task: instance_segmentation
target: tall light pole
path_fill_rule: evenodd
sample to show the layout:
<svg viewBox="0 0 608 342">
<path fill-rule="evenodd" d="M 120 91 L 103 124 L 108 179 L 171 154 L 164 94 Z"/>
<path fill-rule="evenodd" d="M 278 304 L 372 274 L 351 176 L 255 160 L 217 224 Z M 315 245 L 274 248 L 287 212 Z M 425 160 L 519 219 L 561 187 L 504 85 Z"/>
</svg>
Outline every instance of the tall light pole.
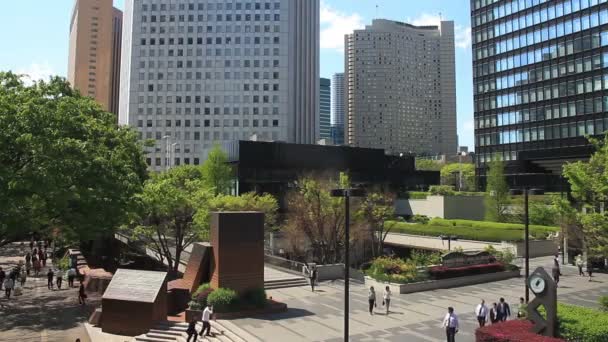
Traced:
<svg viewBox="0 0 608 342">
<path fill-rule="evenodd" d="M 529 275 L 529 194 L 542 194 L 545 192 L 541 189 L 534 189 L 526 187 L 522 189 L 511 189 L 510 192 L 513 195 L 521 195 L 523 192 L 524 198 L 524 232 L 525 256 L 524 254 L 525 262 L 525 300 L 527 304 L 529 301 L 529 285 L 528 281 Z"/>
<path fill-rule="evenodd" d="M 171 137 L 170 135 L 166 135 L 162 137 L 162 139 L 166 139 L 165 150 L 165 170 L 166 172 L 169 168 L 170 158 L 170 141 Z"/>
<path fill-rule="evenodd" d="M 350 188 L 346 189 L 332 189 L 330 193 L 332 197 L 345 197 L 345 245 L 344 280 L 345 284 L 344 291 L 344 341 L 348 342 L 349 332 L 349 285 L 350 263 L 349 247 L 350 231 L 349 225 L 350 223 L 350 197 L 360 197 L 364 196 L 364 190 L 357 188 Z"/>
<path fill-rule="evenodd" d="M 462 191 L 462 156 L 466 156 L 467 154 L 467 153 L 463 151 L 459 151 L 461 152 L 458 152 L 459 160 L 459 184 L 458 191 Z"/>
</svg>

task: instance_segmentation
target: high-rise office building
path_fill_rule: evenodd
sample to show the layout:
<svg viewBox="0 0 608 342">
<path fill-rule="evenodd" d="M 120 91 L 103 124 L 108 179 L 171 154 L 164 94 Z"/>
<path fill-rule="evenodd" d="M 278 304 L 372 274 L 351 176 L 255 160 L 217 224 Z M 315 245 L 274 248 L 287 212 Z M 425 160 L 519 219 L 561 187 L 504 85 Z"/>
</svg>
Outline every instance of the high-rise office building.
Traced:
<svg viewBox="0 0 608 342">
<path fill-rule="evenodd" d="M 562 165 L 567 162 L 589 158 L 591 149 L 584 136 L 602 134 L 608 126 L 608 95 L 608 5 L 607 1 L 570 0 L 564 1 L 514 0 L 502 1 L 471 1 L 475 114 L 475 145 L 478 185 L 484 188 L 488 162 L 495 158 L 505 161 L 507 179 L 511 186 L 536 186 L 558 191 L 564 188 L 565 183 L 561 177 Z"/>
<path fill-rule="evenodd" d="M 155 146 L 148 149 L 147 161 L 151 168 L 159 170 L 172 165 L 202 163 L 206 151 L 216 143 L 256 137 L 262 140 L 277 140 L 298 143 L 315 143 L 319 137 L 319 0 L 232 1 L 224 0 L 178 0 L 169 2 L 150 0 L 126 0 L 123 38 L 121 100 L 119 122 L 135 127 L 143 139 L 156 140 Z"/>
<path fill-rule="evenodd" d="M 320 105 L 319 114 L 319 131 L 320 139 L 324 139 L 331 140 L 331 123 L 330 125 L 331 117 L 331 83 L 330 79 L 324 78 L 320 78 L 320 96 L 319 107 Z"/>
<path fill-rule="evenodd" d="M 344 82 L 344 73 L 336 73 L 332 76 L 331 87 L 332 92 L 331 101 L 332 106 L 331 113 L 331 139 L 334 145 L 344 145 L 344 129 L 345 115 L 344 98 L 345 94 L 344 91 L 345 87 Z"/>
<path fill-rule="evenodd" d="M 378 19 L 363 30 L 357 30 L 345 36 L 345 94 L 346 128 L 348 144 L 359 147 L 382 148 L 389 154 L 412 153 L 432 155 L 441 154 L 454 154 L 457 148 L 454 25 L 452 21 L 442 21 L 439 26 L 415 26 L 400 22 Z"/>
<path fill-rule="evenodd" d="M 74 88 L 80 91 L 83 95 L 93 97 L 107 110 L 118 115 L 118 104 L 119 98 L 121 41 L 122 27 L 122 12 L 113 7 L 112 0 L 76 0 L 73 8 L 70 27 L 68 73 L 68 80 Z"/>
</svg>

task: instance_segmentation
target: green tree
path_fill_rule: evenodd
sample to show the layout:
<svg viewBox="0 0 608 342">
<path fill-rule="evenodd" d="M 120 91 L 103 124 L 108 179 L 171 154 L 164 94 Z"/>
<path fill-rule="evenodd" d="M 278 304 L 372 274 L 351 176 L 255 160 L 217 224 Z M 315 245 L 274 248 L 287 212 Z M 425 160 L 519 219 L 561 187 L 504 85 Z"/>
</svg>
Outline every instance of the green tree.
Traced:
<svg viewBox="0 0 608 342">
<path fill-rule="evenodd" d="M 577 162 L 564 165 L 564 175 L 568 180 L 570 184 L 572 197 L 580 203 L 582 209 L 577 217 L 582 225 L 584 246 L 591 255 L 608 255 L 608 224 L 607 213 L 604 206 L 608 198 L 608 146 L 605 140 L 608 136 L 606 136 L 602 139 L 590 138 L 590 143 L 595 147 L 595 152 L 590 158 L 588 162 Z"/>
<path fill-rule="evenodd" d="M 442 167 L 440 172 L 441 178 L 441 184 L 446 185 L 453 185 L 455 189 L 459 189 L 460 178 L 460 172 L 462 172 L 462 186 L 461 191 L 470 191 L 474 190 L 475 186 L 475 168 L 473 164 L 469 163 L 453 163 L 451 164 L 447 164 Z"/>
<path fill-rule="evenodd" d="M 444 164 L 438 161 L 429 159 L 416 158 L 415 162 L 415 166 L 417 170 L 436 171 L 440 171 Z"/>
<path fill-rule="evenodd" d="M 0 176 L 0 245 L 22 237 L 30 231 L 38 231 L 46 235 L 52 231 L 60 233 L 62 238 L 69 240 L 89 240 L 102 235 L 111 235 L 115 228 L 127 222 L 134 205 L 134 196 L 141 191 L 147 173 L 141 145 L 135 133 L 129 128 L 116 126 L 114 115 L 105 111 L 92 99 L 83 97 L 68 84 L 65 79 L 55 77 L 46 82 L 40 81 L 26 87 L 20 76 L 10 73 L 0 72 Z"/>
<path fill-rule="evenodd" d="M 497 222 L 507 222 L 507 206 L 510 201 L 509 189 L 504 174 L 504 165 L 502 161 L 494 160 L 489 165 L 489 169 L 487 175 L 487 181 L 485 201 L 486 211 L 486 220 Z"/>
<path fill-rule="evenodd" d="M 173 276 L 177 274 L 183 251 L 192 243 L 206 237 L 209 229 L 208 222 L 194 219 L 196 215 L 204 217 L 208 216 L 209 204 L 213 197 L 213 190 L 204 186 L 203 169 L 197 166 L 184 165 L 170 169 L 166 172 L 155 174 L 145 184 L 143 192 L 140 197 L 141 205 L 140 217 L 132 233 L 133 237 L 145 243 L 158 257 L 161 262 L 166 262 Z"/>
<path fill-rule="evenodd" d="M 394 224 L 394 221 L 386 222 L 394 217 L 394 195 L 390 193 L 380 192 L 372 192 L 368 193 L 361 203 L 356 213 L 357 218 L 363 221 L 368 230 L 371 243 L 372 256 L 375 258 L 382 255 L 384 247 L 384 241 Z"/>
<path fill-rule="evenodd" d="M 260 195 L 250 192 L 252 193 L 246 193 L 239 196 L 223 195 L 219 195 L 213 198 L 209 202 L 209 211 L 259 211 L 264 213 L 264 225 L 266 231 L 277 230 L 278 203 L 274 196 L 267 194 Z M 208 216 L 197 216 L 197 220 L 209 220 Z"/>
<path fill-rule="evenodd" d="M 232 170 L 228 162 L 228 155 L 223 151 L 219 145 L 215 145 L 210 151 L 207 158 L 203 165 L 203 170 L 204 184 L 209 188 L 214 189 L 214 194 L 227 194 L 230 190 L 233 179 Z"/>
</svg>

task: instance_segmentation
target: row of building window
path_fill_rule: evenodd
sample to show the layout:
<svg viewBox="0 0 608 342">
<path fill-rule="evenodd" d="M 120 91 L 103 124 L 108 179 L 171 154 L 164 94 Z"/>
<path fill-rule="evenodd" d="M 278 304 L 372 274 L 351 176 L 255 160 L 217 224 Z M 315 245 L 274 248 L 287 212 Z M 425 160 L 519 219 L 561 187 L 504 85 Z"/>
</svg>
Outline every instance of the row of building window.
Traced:
<svg viewBox="0 0 608 342">
<path fill-rule="evenodd" d="M 194 45 L 196 40 L 196 45 L 204 45 L 202 44 L 211 45 L 215 44 L 218 45 L 225 45 L 233 43 L 232 37 L 215 37 L 215 43 L 213 37 L 207 37 L 205 40 L 201 37 L 196 38 L 190 37 L 185 38 L 163 38 L 158 38 L 158 46 L 159 45 L 176 45 Z M 242 40 L 241 37 L 235 37 L 234 44 L 252 44 L 256 45 L 263 44 L 280 44 L 280 37 L 276 36 L 272 37 L 268 36 L 260 37 L 253 37 L 245 36 Z M 151 45 L 156 45 L 157 39 L 155 38 L 141 38 L 140 45 L 145 46 L 146 44 Z"/>
<path fill-rule="evenodd" d="M 520 72 L 510 73 L 501 77 L 479 81 L 476 83 L 475 94 L 480 94 L 517 87 L 537 82 L 545 81 L 553 79 L 600 69 L 603 68 L 608 68 L 608 53 L 574 59 L 549 66 L 539 67 Z"/>
<path fill-rule="evenodd" d="M 170 104 L 175 102 L 176 104 L 185 103 L 201 103 L 201 96 L 166 96 L 159 95 L 155 96 L 147 96 L 147 100 L 145 96 L 138 96 L 138 103 L 141 104 L 147 103 L 150 104 L 154 103 L 158 104 L 161 103 L 165 103 Z M 242 98 L 242 103 L 280 103 L 280 98 L 278 95 L 274 95 L 271 97 L 268 95 L 244 95 L 242 96 L 235 96 L 235 98 L 239 98 L 239 100 Z M 241 103 L 240 101 L 234 101 L 237 103 Z M 203 102 L 206 103 L 212 103 L 210 102 Z"/>
<path fill-rule="evenodd" d="M 591 77 L 581 78 L 576 80 L 556 82 L 546 86 L 533 87 L 528 89 L 493 96 L 475 100 L 475 111 L 480 111 L 489 110 L 512 106 L 537 102 L 554 99 L 562 99 L 567 97 L 605 90 L 608 90 L 608 74 Z"/>
<path fill-rule="evenodd" d="M 243 91 L 259 91 L 270 92 L 268 91 L 278 92 L 280 89 L 279 83 L 271 84 L 266 83 L 262 84 L 255 84 L 245 83 L 236 85 L 234 86 Z M 157 84 L 156 86 L 153 84 L 148 84 L 147 89 L 148 92 L 152 92 L 157 91 L 161 92 L 165 91 L 173 91 L 174 88 L 172 84 L 168 84 L 165 86 L 162 84 Z M 194 103 L 201 103 L 201 96 L 195 94 L 194 99 Z M 182 84 L 178 84 L 175 88 L 175 91 L 181 92 L 184 88 Z M 192 96 L 186 95 L 185 103 L 192 103 Z M 143 92 L 145 88 L 145 84 L 139 84 L 138 90 Z M 210 101 L 204 103 L 211 103 L 210 96 L 205 96 L 204 99 Z M 185 87 L 190 90 L 186 91 L 192 91 L 192 85 L 188 84 L 191 87 Z"/>
<path fill-rule="evenodd" d="M 487 20 L 489 21 L 524 10 L 543 3 L 550 0 L 513 0 L 511 1 L 507 1 L 504 3 L 495 7 L 487 13 L 488 18 Z M 475 0 L 470 2 L 474 10 L 477 10 L 503 0 Z"/>
<path fill-rule="evenodd" d="M 142 11 L 146 12 L 149 11 L 164 11 L 168 10 L 173 11 L 177 10 L 182 11 L 191 11 L 196 10 L 201 11 L 205 10 L 209 11 L 216 10 L 220 11 L 223 10 L 270 10 L 271 8 L 277 10 L 281 8 L 280 2 L 254 2 L 256 3 L 248 2 L 243 3 L 239 2 L 233 4 L 232 2 L 222 3 L 204 3 L 200 2 L 196 4 L 192 3 L 184 4 L 186 3 L 178 4 L 142 4 Z"/>
<path fill-rule="evenodd" d="M 569 20 L 556 23 L 545 27 L 515 35 L 511 37 L 494 43 L 488 46 L 476 49 L 475 55 L 476 59 L 480 59 L 490 57 L 543 42 L 548 40 L 557 38 L 584 30 L 603 25 L 608 23 L 608 8 L 601 11 L 596 11 L 586 15 L 578 16 Z"/>
<path fill-rule="evenodd" d="M 247 140 L 256 134 L 263 139 L 279 140 L 279 129 L 265 128 L 265 131 L 236 131 L 232 130 L 228 131 L 206 131 L 202 132 L 202 139 L 198 140 L 205 142 L 202 147 L 205 149 L 212 146 L 214 142 L 225 141 L 232 141 L 242 139 Z M 184 138 L 180 131 L 172 132 L 167 131 L 163 132 L 155 132 L 148 131 L 146 132 L 138 131 L 138 139 L 154 140 L 154 133 L 156 138 L 156 145 L 153 147 L 146 147 L 147 151 L 161 153 L 166 147 L 166 141 L 163 137 L 169 137 L 171 141 L 192 141 L 193 133 L 201 133 L 199 132 L 184 132 Z M 185 143 L 183 151 L 181 151 L 179 143 L 172 148 L 177 153 L 191 153 L 190 144 Z M 200 145 L 195 142 L 193 152 L 200 150 Z"/>
<path fill-rule="evenodd" d="M 167 72 L 166 80 L 212 80 L 210 79 L 220 80 L 224 79 L 227 80 L 231 79 L 236 80 L 269 80 L 271 79 L 276 80 L 280 79 L 280 74 L 278 71 L 272 72 L 267 71 L 261 72 L 256 71 L 254 72 L 227 71 L 221 72 L 217 71 L 215 72 Z M 141 72 L 139 75 L 139 81 L 152 80 L 164 80 L 166 75 L 162 72 L 156 73 L 151 72 L 147 73 L 147 79 L 146 77 L 146 73 Z"/>
<path fill-rule="evenodd" d="M 608 112 L 608 96 L 603 97 L 598 97 L 575 101 L 567 102 L 551 105 L 526 108 L 518 110 L 487 115 L 475 118 L 475 129 L 479 129 L 518 124 L 522 123 L 556 119 L 581 115 L 596 113 Z"/>
<path fill-rule="evenodd" d="M 224 21 L 228 22 L 235 21 L 244 21 L 248 22 L 255 21 L 280 21 L 280 14 L 278 13 L 273 14 L 267 13 L 265 14 L 218 14 L 214 15 L 208 14 L 206 16 L 202 15 L 197 15 L 196 18 L 194 14 L 184 15 L 158 15 L 160 16 L 153 15 L 149 16 L 150 23 L 154 23 L 158 22 L 162 23 L 167 22 L 204 22 L 202 21 L 211 22 L 220 22 Z M 144 15 L 141 18 L 141 22 L 144 23 L 148 22 L 148 16 Z"/>
<path fill-rule="evenodd" d="M 484 63 L 476 63 L 475 71 L 475 77 L 480 77 L 521 67 L 550 60 L 603 46 L 608 46 L 608 31 L 603 31 L 575 38 L 571 38 L 563 42 L 553 44 L 540 48 L 530 48 L 523 52 L 499 59 Z"/>
<path fill-rule="evenodd" d="M 197 33 L 200 34 L 206 33 L 206 35 L 214 33 L 234 33 L 242 33 L 240 32 L 249 33 L 272 33 L 270 32 L 279 33 L 281 28 L 280 24 L 270 25 L 240 25 L 228 25 L 226 26 L 216 25 L 214 31 L 214 26 L 197 26 Z M 180 34 L 184 34 L 187 28 L 187 33 L 192 34 L 194 33 L 194 26 L 170 26 L 166 27 L 165 25 L 142 25 L 140 28 L 140 33 L 144 34 L 148 33 L 162 35 L 166 33 L 173 34 L 177 31 Z M 275 30 L 271 32 L 271 26 Z"/>
<path fill-rule="evenodd" d="M 222 60 L 216 60 L 214 64 L 212 60 L 206 60 L 204 68 L 210 68 L 208 69 L 219 68 L 259 68 L 280 67 L 280 61 L 277 59 L 257 59 L 253 60 L 245 59 L 246 60 L 237 59 L 233 60 L 229 59 Z M 175 61 L 171 60 L 166 61 L 160 60 L 147 60 L 149 61 L 142 60 L 139 64 L 139 69 L 146 69 L 144 68 L 152 69 L 159 68 L 157 69 L 172 68 L 184 68 L 188 69 L 190 68 L 203 69 L 203 60 L 188 60 L 184 61 L 180 60 Z"/>
<path fill-rule="evenodd" d="M 476 146 L 482 147 L 487 146 L 509 144 L 531 142 L 556 139 L 561 139 L 579 137 L 589 135 L 598 135 L 603 133 L 608 127 L 608 118 L 600 118 L 600 119 L 580 121 L 553 125 L 543 125 L 535 127 L 515 129 L 503 130 L 499 132 L 476 135 Z"/>
<path fill-rule="evenodd" d="M 211 120 L 202 120 L 196 119 L 194 120 L 184 120 L 184 127 L 201 127 L 201 121 L 204 128 L 205 127 L 240 127 L 240 119 L 224 119 L 223 122 L 219 119 Z M 165 120 L 165 125 L 162 126 L 163 120 L 153 120 L 150 119 L 146 120 L 146 127 L 172 127 L 172 122 L 175 127 L 182 127 L 182 122 L 180 119 L 174 120 Z M 253 119 L 251 122 L 253 127 L 271 127 L 279 127 L 279 119 L 271 120 L 266 120 L 268 119 L 261 120 Z M 249 127 L 249 119 L 243 119 L 242 121 L 243 127 Z M 139 119 L 137 123 L 137 127 L 144 127 L 144 120 Z M 196 135 L 199 132 L 195 132 Z"/>
<path fill-rule="evenodd" d="M 252 114 L 255 115 L 271 115 L 279 115 L 279 107 L 265 107 L 261 108 L 255 107 L 249 108 L 251 107 L 224 107 L 222 112 L 222 108 L 218 107 L 210 108 L 205 106 L 204 111 L 205 115 L 222 115 L 241 115 L 239 114 L 248 115 Z M 175 109 L 175 115 L 192 115 L 193 113 L 196 115 L 200 115 L 203 110 L 199 107 L 193 109 L 189 107 L 183 108 L 178 106 Z M 156 107 L 156 115 L 173 115 L 174 112 L 172 107 Z M 144 107 L 138 107 L 138 115 L 154 115 L 154 108 L 149 107 L 144 111 Z"/>
</svg>

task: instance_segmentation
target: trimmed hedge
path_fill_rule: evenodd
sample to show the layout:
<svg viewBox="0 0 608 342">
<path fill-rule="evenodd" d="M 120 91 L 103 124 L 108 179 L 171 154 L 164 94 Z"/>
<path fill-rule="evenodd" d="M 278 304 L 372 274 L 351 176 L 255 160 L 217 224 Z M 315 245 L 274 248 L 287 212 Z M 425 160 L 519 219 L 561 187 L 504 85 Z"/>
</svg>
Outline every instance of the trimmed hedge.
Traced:
<svg viewBox="0 0 608 342">
<path fill-rule="evenodd" d="M 558 342 L 563 342 L 564 340 L 557 338 L 547 337 L 535 334 L 530 331 L 533 325 L 530 321 L 524 320 L 512 320 L 490 325 L 477 329 L 475 333 L 476 338 L 476 342 Z"/>
<path fill-rule="evenodd" d="M 561 337 L 569 341 L 602 342 L 608 341 L 608 313 L 588 308 L 560 303 L 558 303 L 558 315 L 559 333 Z"/>
<path fill-rule="evenodd" d="M 228 312 L 233 310 L 237 307 L 239 303 L 239 299 L 237 294 L 234 290 L 225 288 L 219 288 L 212 291 L 207 298 L 207 301 L 210 306 L 213 306 L 215 311 L 220 312 Z"/>
<path fill-rule="evenodd" d="M 444 279 L 464 276 L 468 276 L 481 274 L 501 272 L 505 270 L 505 265 L 501 263 L 495 262 L 496 263 L 483 264 L 471 265 L 460 267 L 455 267 L 451 268 L 443 266 L 436 266 L 430 267 L 428 271 L 432 279 Z"/>
<path fill-rule="evenodd" d="M 429 236 L 436 236 L 448 234 L 457 236 L 462 239 L 496 242 L 507 241 L 523 241 L 524 237 L 524 224 L 503 223 L 484 221 L 462 220 L 450 220 L 435 218 L 424 224 L 414 224 L 394 221 L 390 221 L 393 232 Z M 530 225 L 530 234 L 533 239 L 546 239 L 549 234 L 555 232 L 560 231 L 558 227 Z"/>
</svg>

